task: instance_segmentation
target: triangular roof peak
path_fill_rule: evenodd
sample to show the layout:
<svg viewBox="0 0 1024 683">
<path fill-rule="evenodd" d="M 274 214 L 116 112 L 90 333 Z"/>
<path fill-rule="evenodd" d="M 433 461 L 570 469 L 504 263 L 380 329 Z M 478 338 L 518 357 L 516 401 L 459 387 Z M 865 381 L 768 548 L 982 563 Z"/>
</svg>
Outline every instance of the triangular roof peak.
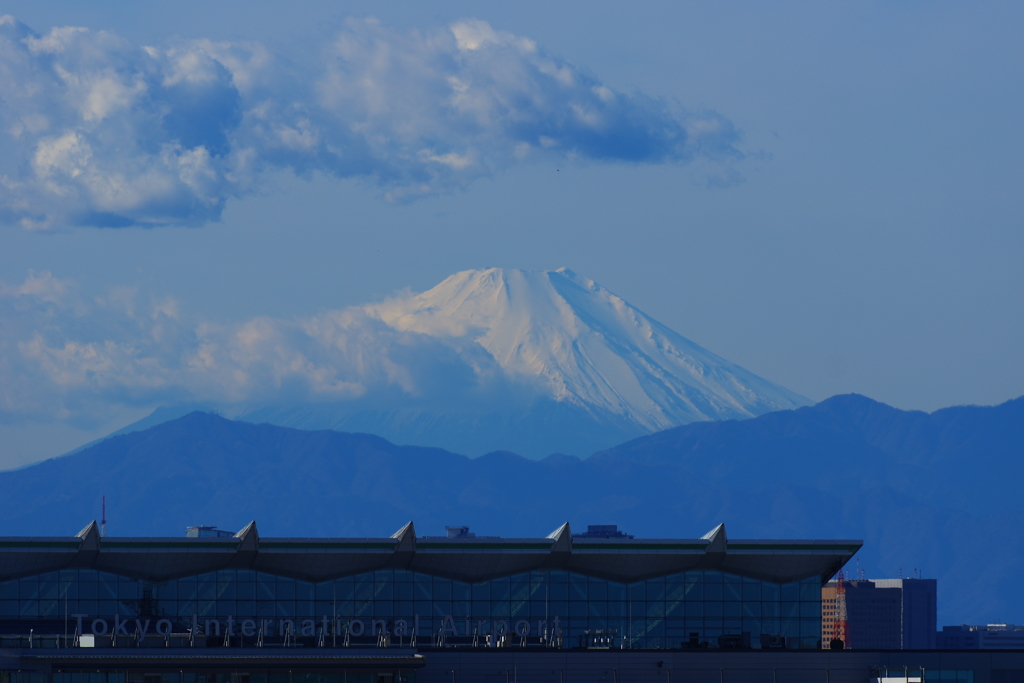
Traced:
<svg viewBox="0 0 1024 683">
<path fill-rule="evenodd" d="M 411 552 L 415 551 L 415 543 L 416 535 L 413 521 L 409 522 L 392 535 L 391 538 L 398 540 L 395 552 Z"/>
<path fill-rule="evenodd" d="M 241 530 L 235 534 L 234 538 L 239 539 L 238 551 L 254 551 L 258 550 L 259 537 L 256 522 L 253 520 Z"/>
<path fill-rule="evenodd" d="M 704 552 L 712 553 L 713 552 L 722 553 L 726 552 L 727 540 L 725 525 L 721 523 L 702 537 L 702 540 L 710 541 Z"/>
<path fill-rule="evenodd" d="M 570 552 L 572 547 L 570 523 L 566 522 L 546 537 L 554 541 L 551 548 L 551 552 Z"/>
<path fill-rule="evenodd" d="M 100 535 L 97 523 L 94 519 L 93 521 L 80 531 L 76 536 L 82 540 L 79 550 L 86 551 L 99 551 Z"/>
</svg>

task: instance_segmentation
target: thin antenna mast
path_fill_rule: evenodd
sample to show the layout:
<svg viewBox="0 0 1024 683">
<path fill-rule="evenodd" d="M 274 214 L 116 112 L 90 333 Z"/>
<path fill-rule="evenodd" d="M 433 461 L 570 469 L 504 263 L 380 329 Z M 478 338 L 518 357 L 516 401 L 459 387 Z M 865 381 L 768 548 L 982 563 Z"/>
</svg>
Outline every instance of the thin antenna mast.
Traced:
<svg viewBox="0 0 1024 683">
<path fill-rule="evenodd" d="M 845 572 L 841 570 L 837 575 L 836 596 L 836 629 L 837 636 L 843 643 L 845 649 L 851 649 L 850 638 L 850 630 L 849 626 L 846 599 Z"/>
<path fill-rule="evenodd" d="M 106 526 L 105 500 L 105 494 L 102 498 L 102 508 L 101 523 L 100 534 L 101 538 L 105 538 Z"/>
</svg>

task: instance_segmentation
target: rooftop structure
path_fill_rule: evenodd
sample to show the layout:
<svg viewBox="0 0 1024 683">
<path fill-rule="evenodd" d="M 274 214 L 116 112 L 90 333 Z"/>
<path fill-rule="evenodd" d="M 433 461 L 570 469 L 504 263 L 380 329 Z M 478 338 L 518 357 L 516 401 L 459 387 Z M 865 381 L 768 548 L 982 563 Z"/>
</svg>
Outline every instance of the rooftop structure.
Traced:
<svg viewBox="0 0 1024 683">
<path fill-rule="evenodd" d="M 635 536 L 626 534 L 618 529 L 617 525 L 588 525 L 586 532 L 578 533 L 573 533 L 573 538 L 604 538 L 608 539 L 612 538 L 629 539 L 633 539 Z"/>
<path fill-rule="evenodd" d="M 191 538 L 229 538 L 234 536 L 235 532 L 219 529 L 215 526 L 201 526 L 188 526 L 186 532 L 186 537 Z"/>
<path fill-rule="evenodd" d="M 311 582 L 319 582 L 381 569 L 401 569 L 471 583 L 537 570 L 560 570 L 621 583 L 631 583 L 692 570 L 716 570 L 747 578 L 780 584 L 814 577 L 825 583 L 862 547 L 859 540 L 727 540 L 724 524 L 698 539 L 573 538 L 568 522 L 544 538 L 482 538 L 468 537 L 417 539 L 412 521 L 387 538 L 260 538 L 254 521 L 230 538 L 100 538 L 98 526 L 94 521 L 75 536 L 35 538 L 17 537 L 0 538 L 0 581 L 69 568 L 88 568 L 135 579 L 162 581 L 224 569 L 248 569 Z"/>
<path fill-rule="evenodd" d="M 1006 624 L 990 624 L 986 625 L 966 625 L 944 626 L 941 632 L 937 633 L 937 647 L 948 649 L 1009 649 L 1024 650 L 1024 625 Z"/>
</svg>

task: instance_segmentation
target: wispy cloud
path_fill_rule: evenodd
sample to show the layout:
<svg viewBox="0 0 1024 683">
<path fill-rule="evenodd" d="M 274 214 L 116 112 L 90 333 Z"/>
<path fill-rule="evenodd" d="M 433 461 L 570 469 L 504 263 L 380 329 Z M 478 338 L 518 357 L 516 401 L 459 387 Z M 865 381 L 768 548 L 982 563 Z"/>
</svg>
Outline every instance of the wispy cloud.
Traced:
<svg viewBox="0 0 1024 683">
<path fill-rule="evenodd" d="M 369 180 L 391 201 L 450 191 L 515 164 L 552 157 L 608 162 L 685 163 L 700 157 L 716 162 L 738 159 L 737 134 L 730 121 L 713 112 L 691 112 L 676 104 L 642 94 L 617 92 L 531 41 L 471 19 L 431 31 L 398 30 L 371 20 L 353 20 L 321 50 L 317 64 L 298 65 L 255 43 L 218 43 L 206 40 L 183 41 L 160 47 L 138 46 L 107 32 L 64 26 L 39 35 L 11 17 L 0 17 L 0 220 L 35 230 L 77 225 L 108 226 L 198 224 L 218 218 L 228 198 L 252 193 L 268 168 L 288 168 L 300 174 L 320 172 Z"/>
<path fill-rule="evenodd" d="M 173 298 L 152 298 L 130 288 L 116 289 L 91 299 L 81 295 L 76 284 L 46 272 L 32 273 L 21 284 L 0 284 L 0 424 L 61 421 L 85 428 L 104 421 L 112 406 L 141 406 L 181 402 L 200 402 L 221 405 L 299 402 L 310 404 L 360 399 L 368 404 L 423 400 L 475 403 L 504 390 L 506 378 L 494 359 L 479 345 L 466 338 L 433 336 L 390 328 L 369 308 L 350 308 L 292 320 L 259 317 L 232 324 L 213 324 L 191 319 Z"/>
</svg>

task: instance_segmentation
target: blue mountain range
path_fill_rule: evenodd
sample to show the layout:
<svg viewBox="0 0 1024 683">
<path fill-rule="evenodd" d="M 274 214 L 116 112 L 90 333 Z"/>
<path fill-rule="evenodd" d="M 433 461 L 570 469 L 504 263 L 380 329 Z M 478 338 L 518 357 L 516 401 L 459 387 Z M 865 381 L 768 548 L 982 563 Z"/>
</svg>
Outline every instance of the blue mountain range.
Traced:
<svg viewBox="0 0 1024 683">
<path fill-rule="evenodd" d="M 0 474 L 0 535 L 71 535 L 99 516 L 101 496 L 106 496 L 109 536 L 181 536 L 187 525 L 208 524 L 235 530 L 254 518 L 267 536 L 387 536 L 412 519 L 421 535 L 444 535 L 444 526 L 468 525 L 481 536 L 542 537 L 567 520 L 575 530 L 591 524 L 614 524 L 640 538 L 693 538 L 723 521 L 736 538 L 855 538 L 866 542 L 858 560 L 868 579 L 918 575 L 939 578 L 939 623 L 1024 622 L 1024 502 L 1019 491 L 1024 478 L 1024 396 L 995 407 L 953 407 L 930 413 L 898 410 L 859 395 L 842 395 L 811 406 L 744 419 L 694 423 L 644 436 L 582 459 L 556 454 L 537 461 L 498 451 L 473 459 L 440 449 L 398 445 L 369 434 L 303 430 L 231 420 L 209 413 L 195 412 L 140 431 L 114 436 L 68 455 Z"/>
</svg>

